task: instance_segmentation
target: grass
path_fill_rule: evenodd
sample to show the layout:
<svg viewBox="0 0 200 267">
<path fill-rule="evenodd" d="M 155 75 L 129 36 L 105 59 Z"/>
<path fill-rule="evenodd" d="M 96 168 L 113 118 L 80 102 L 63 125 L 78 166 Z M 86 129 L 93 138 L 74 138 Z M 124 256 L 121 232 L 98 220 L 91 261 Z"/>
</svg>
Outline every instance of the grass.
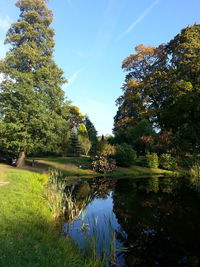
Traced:
<svg viewBox="0 0 200 267">
<path fill-rule="evenodd" d="M 173 173 L 172 171 L 162 170 L 164 169 L 153 168 L 149 168 L 138 166 L 131 166 L 133 167 L 125 168 L 119 168 L 115 171 L 105 175 L 114 178 L 127 178 L 142 177 L 161 176 L 172 175 Z"/>
<path fill-rule="evenodd" d="M 119 178 L 127 178 L 142 177 L 162 175 L 173 175 L 174 172 L 160 169 L 147 168 L 139 166 L 134 166 L 127 168 L 122 168 L 120 167 L 116 170 L 111 173 L 105 174 L 101 174 L 91 170 L 90 167 L 91 163 L 88 157 L 77 158 L 67 157 L 62 158 L 60 157 L 49 157 L 47 158 L 37 158 L 35 159 L 37 163 L 35 167 L 25 167 L 29 170 L 34 170 L 40 172 L 47 171 L 50 167 L 55 168 L 60 170 L 68 177 L 75 177 L 88 178 L 104 176 L 108 177 Z M 29 163 L 33 160 L 29 159 Z"/>
<path fill-rule="evenodd" d="M 72 241 L 61 236 L 55 223 L 53 214 L 48 206 L 45 196 L 44 186 L 41 182 L 40 175 L 33 172 L 30 172 L 14 168 L 10 168 L 0 165 L 0 181 L 7 181 L 11 183 L 0 187 L 0 266 L 19 267 L 52 267 L 67 266 L 71 267 L 76 266 L 100 266 L 99 260 L 94 260 L 83 256 L 78 248 Z"/>
<path fill-rule="evenodd" d="M 69 177 L 92 177 L 99 176 L 99 174 L 95 172 L 90 169 L 90 158 L 88 157 L 82 157 L 78 158 L 74 157 L 50 157 L 46 158 L 34 158 L 36 162 L 36 166 L 31 168 L 30 164 L 32 161 L 32 159 L 28 159 L 27 161 L 29 164 L 29 166 L 24 167 L 29 170 L 33 170 L 38 172 L 42 172 L 46 171 L 50 168 L 55 168 L 61 170 L 65 175 Z"/>
</svg>

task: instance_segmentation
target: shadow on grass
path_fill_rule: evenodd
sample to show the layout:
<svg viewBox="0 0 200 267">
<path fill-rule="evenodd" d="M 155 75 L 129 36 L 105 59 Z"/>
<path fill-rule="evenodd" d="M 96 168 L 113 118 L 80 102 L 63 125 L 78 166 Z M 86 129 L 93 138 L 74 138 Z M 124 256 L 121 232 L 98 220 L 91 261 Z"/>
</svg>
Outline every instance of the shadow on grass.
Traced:
<svg viewBox="0 0 200 267">
<path fill-rule="evenodd" d="M 66 176 L 77 177 L 91 177 L 98 176 L 100 175 L 96 173 L 90 169 L 91 163 L 90 159 L 87 157 L 74 158 L 72 157 L 65 158 L 55 157 L 51 157 L 47 158 L 30 158 L 26 160 L 26 165 L 22 168 L 29 171 L 43 173 L 43 172 L 47 172 L 50 168 L 54 168 L 58 169 L 63 172 Z M 34 166 L 32 166 L 32 163 L 34 159 Z"/>
</svg>

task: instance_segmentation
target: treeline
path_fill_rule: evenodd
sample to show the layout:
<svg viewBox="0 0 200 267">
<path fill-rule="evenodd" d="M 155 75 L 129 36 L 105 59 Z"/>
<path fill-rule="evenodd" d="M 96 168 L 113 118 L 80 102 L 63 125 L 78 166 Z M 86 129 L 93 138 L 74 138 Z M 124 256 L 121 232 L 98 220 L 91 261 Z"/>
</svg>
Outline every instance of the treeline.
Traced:
<svg viewBox="0 0 200 267">
<path fill-rule="evenodd" d="M 122 69 L 127 72 L 124 83 L 122 87 L 123 94 L 117 100 L 118 110 L 114 120 L 114 132 L 115 136 L 113 143 L 121 144 L 124 143 L 131 145 L 134 150 L 140 155 L 144 155 L 148 152 L 155 152 L 159 154 L 166 153 L 177 156 L 178 155 L 183 157 L 187 154 L 195 154 L 199 153 L 200 145 L 200 24 L 195 24 L 184 29 L 170 41 L 166 44 L 162 44 L 157 47 L 138 45 L 135 49 L 135 53 L 127 57 L 122 64 Z"/>
<path fill-rule="evenodd" d="M 95 128 L 89 118 L 82 115 L 78 107 L 72 105 L 65 97 L 62 89 L 62 85 L 67 82 L 62 71 L 55 62 L 53 57 L 54 49 L 54 31 L 50 26 L 53 19 L 53 15 L 46 5 L 46 0 L 20 0 L 15 4 L 20 10 L 20 15 L 18 21 L 12 24 L 6 35 L 5 44 L 8 44 L 10 48 L 4 59 L 0 61 L 0 72 L 2 76 L 2 80 L 0 84 L 0 151 L 3 153 L 19 153 L 18 166 L 22 165 L 27 154 L 32 155 L 42 155 L 52 153 L 59 155 L 78 154 L 87 154 L 90 149 L 95 149 L 97 138 L 97 133 Z M 74 151 L 74 146 L 79 147 L 79 150 Z"/>
</svg>

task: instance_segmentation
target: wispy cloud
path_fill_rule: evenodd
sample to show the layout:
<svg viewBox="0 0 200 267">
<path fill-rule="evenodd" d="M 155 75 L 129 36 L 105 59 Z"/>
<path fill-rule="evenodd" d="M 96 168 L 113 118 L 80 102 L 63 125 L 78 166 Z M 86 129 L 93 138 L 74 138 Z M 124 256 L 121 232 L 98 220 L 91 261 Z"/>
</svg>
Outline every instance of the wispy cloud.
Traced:
<svg viewBox="0 0 200 267">
<path fill-rule="evenodd" d="M 137 25 L 143 21 L 143 20 L 151 11 L 160 1 L 161 0 L 156 0 L 148 7 L 139 15 L 137 19 L 132 22 L 129 26 L 118 38 L 118 40 L 122 39 L 125 36 L 131 32 Z"/>
<path fill-rule="evenodd" d="M 5 31 L 9 29 L 8 28 L 10 27 L 12 21 L 11 20 L 9 16 L 7 14 L 4 18 L 0 18 L 0 29 Z"/>
<path fill-rule="evenodd" d="M 68 82 L 66 86 L 65 85 L 66 89 L 68 87 L 77 80 L 79 74 L 84 71 L 85 68 L 81 68 L 79 69 L 72 74 L 70 78 L 68 78 Z"/>
</svg>

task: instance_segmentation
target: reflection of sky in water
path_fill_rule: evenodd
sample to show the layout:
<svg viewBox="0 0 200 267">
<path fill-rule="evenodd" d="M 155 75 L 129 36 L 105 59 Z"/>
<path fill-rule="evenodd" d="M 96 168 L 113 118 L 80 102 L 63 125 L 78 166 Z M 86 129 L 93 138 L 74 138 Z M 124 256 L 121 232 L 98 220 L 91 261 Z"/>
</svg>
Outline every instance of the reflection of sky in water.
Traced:
<svg viewBox="0 0 200 267">
<path fill-rule="evenodd" d="M 86 208 L 86 213 L 85 217 L 83 221 L 81 220 L 82 214 L 80 215 L 80 219 L 76 220 L 69 225 L 65 222 L 64 225 L 63 230 L 65 234 L 69 234 L 78 244 L 82 248 L 85 244 L 85 238 L 86 234 L 91 235 L 94 229 L 93 226 L 96 225 L 97 232 L 96 236 L 97 236 L 99 242 L 98 251 L 100 251 L 103 245 L 104 250 L 108 251 L 111 242 L 113 241 L 111 236 L 114 231 L 120 227 L 117 222 L 116 216 L 113 212 L 113 204 L 112 193 L 105 199 L 99 199 L 95 198 Z M 80 229 L 83 223 L 86 224 L 87 231 L 85 232 Z M 115 240 L 115 244 L 116 248 L 122 246 L 118 240 Z M 109 227 L 109 220 L 112 223 Z"/>
<path fill-rule="evenodd" d="M 112 193 L 110 193 L 109 197 L 106 199 L 96 199 L 91 203 L 87 206 L 87 216 L 91 216 L 93 214 L 97 215 L 102 217 L 102 216 L 106 214 L 110 214 L 112 212 L 113 202 L 112 197 Z"/>
</svg>

